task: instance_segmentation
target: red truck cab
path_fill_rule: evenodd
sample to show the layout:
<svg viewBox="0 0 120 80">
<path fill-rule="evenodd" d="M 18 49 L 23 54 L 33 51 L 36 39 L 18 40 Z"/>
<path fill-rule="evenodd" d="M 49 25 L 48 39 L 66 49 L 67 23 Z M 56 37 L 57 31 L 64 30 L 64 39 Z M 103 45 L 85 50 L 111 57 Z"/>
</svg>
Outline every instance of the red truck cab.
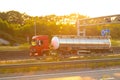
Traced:
<svg viewBox="0 0 120 80">
<path fill-rule="evenodd" d="M 40 35 L 36 36 L 33 36 L 32 39 L 30 49 L 30 56 L 39 56 L 48 55 L 49 47 L 49 39 L 47 35 Z"/>
</svg>

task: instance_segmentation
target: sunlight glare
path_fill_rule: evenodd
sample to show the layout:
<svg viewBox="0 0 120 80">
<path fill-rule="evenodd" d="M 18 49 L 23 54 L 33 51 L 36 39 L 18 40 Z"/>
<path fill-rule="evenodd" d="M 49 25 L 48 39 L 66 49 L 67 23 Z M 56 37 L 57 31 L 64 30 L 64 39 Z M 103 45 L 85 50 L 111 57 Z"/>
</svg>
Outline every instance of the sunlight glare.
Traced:
<svg viewBox="0 0 120 80">
<path fill-rule="evenodd" d="M 76 76 L 72 76 L 70 77 L 66 77 L 56 78 L 46 79 L 49 80 L 96 80 L 94 78 L 88 77 L 84 77 Z M 44 80 L 44 79 L 43 78 L 43 80 Z"/>
</svg>

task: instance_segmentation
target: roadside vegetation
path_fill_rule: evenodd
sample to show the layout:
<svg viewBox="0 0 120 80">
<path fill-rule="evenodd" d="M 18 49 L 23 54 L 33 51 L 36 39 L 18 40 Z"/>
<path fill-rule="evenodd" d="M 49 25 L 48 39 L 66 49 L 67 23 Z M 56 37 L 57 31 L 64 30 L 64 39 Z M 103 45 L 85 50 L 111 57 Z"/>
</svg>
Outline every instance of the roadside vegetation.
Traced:
<svg viewBox="0 0 120 80">
<path fill-rule="evenodd" d="M 16 46 L 0 46 L 0 51 L 18 51 L 25 50 L 29 50 L 30 44 L 26 43 Z"/>
<path fill-rule="evenodd" d="M 76 18 L 78 17 L 79 19 L 88 18 L 90 17 L 84 15 L 73 13 L 68 15 L 58 16 L 53 14 L 44 16 L 31 16 L 24 13 L 21 13 L 17 11 L 9 11 L 7 12 L 0 12 L 0 38 L 2 38 L 10 42 L 9 46 L 13 45 L 12 46 L 26 43 L 30 43 L 31 39 L 31 38 L 35 33 L 35 25 L 36 27 L 36 34 L 39 35 L 48 35 L 51 39 L 52 35 L 76 35 L 77 33 L 76 34 L 77 29 L 76 24 Z M 111 25 L 97 26 L 92 27 L 92 26 L 85 27 L 86 29 L 86 35 L 89 36 L 100 36 L 101 34 L 101 30 L 106 29 L 110 29 L 110 35 L 113 40 L 120 40 L 120 24 L 109 24 Z M 116 45 L 117 45 L 117 43 L 113 41 L 113 44 Z M 0 44 L 1 47 L 4 44 Z"/>
<path fill-rule="evenodd" d="M 120 40 L 111 40 L 112 46 L 120 46 Z"/>
</svg>

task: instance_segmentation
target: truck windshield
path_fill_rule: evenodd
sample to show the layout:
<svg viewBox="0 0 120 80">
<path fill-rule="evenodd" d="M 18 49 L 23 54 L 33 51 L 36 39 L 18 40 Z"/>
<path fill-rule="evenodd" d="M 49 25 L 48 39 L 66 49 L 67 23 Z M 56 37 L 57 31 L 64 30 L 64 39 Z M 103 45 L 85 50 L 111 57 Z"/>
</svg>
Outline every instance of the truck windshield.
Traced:
<svg viewBox="0 0 120 80">
<path fill-rule="evenodd" d="M 32 40 L 31 44 L 32 46 L 36 46 L 36 41 L 34 40 Z"/>
</svg>

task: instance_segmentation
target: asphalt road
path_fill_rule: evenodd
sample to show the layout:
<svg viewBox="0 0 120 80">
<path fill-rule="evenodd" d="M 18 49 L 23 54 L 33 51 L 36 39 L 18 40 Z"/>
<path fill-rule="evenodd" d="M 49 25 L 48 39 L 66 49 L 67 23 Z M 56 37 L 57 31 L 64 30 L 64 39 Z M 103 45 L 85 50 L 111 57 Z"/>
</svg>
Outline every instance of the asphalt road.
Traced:
<svg viewBox="0 0 120 80">
<path fill-rule="evenodd" d="M 57 73 L 45 74 L 39 73 L 41 74 L 32 75 L 20 76 L 6 77 L 1 77 L 0 80 L 120 80 L 120 68 L 113 68 L 115 69 L 109 68 L 111 69 L 104 69 L 96 70 L 82 71 L 75 71 L 67 72 L 65 71 Z"/>
</svg>

